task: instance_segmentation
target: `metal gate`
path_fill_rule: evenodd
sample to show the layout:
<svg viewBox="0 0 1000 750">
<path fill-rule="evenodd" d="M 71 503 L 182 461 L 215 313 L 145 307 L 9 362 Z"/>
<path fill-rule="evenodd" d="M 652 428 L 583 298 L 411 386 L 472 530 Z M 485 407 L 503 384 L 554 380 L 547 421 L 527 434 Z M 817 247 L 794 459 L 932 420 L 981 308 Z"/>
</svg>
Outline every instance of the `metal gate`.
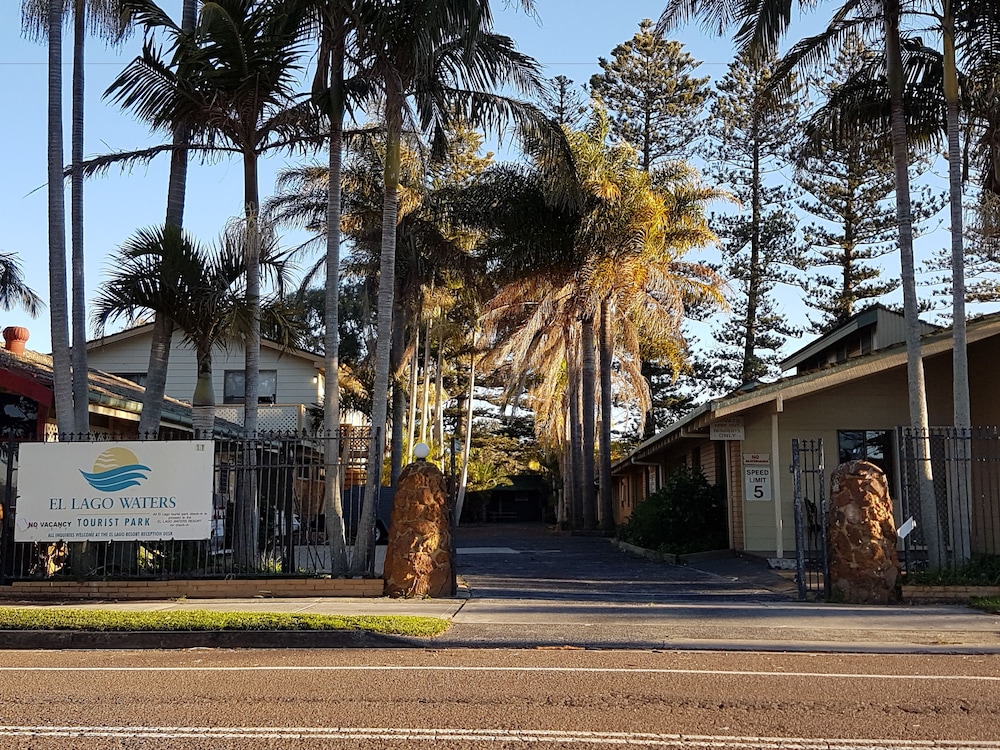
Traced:
<svg viewBox="0 0 1000 750">
<path fill-rule="evenodd" d="M 822 438 L 809 440 L 792 439 L 792 455 L 793 493 L 796 551 L 796 576 L 799 598 L 804 601 L 811 595 L 816 598 L 828 598 L 829 592 L 827 537 L 827 504 L 825 492 L 825 469 Z"/>
</svg>

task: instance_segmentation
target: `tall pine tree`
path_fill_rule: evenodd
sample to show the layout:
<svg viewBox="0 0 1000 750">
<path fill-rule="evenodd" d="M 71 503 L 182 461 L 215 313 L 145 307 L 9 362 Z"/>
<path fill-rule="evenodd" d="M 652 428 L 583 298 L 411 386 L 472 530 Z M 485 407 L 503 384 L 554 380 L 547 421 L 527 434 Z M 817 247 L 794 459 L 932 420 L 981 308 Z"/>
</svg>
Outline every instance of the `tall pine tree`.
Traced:
<svg viewBox="0 0 1000 750">
<path fill-rule="evenodd" d="M 794 270 L 800 263 L 801 248 L 796 235 L 796 217 L 793 211 L 794 191 L 782 175 L 798 131 L 798 119 L 801 108 L 800 88 L 793 83 L 789 96 L 779 99 L 766 90 L 774 59 L 756 61 L 742 54 L 731 63 L 725 77 L 719 82 L 708 125 L 711 143 L 707 154 L 716 183 L 726 186 L 742 204 L 738 214 L 719 217 L 712 226 L 723 241 L 723 275 L 730 280 L 732 315 L 713 332 L 718 343 L 713 389 L 724 393 L 748 382 L 777 375 L 778 352 L 788 336 L 799 333 L 783 312 L 774 294 L 780 285 L 797 283 Z"/>
<path fill-rule="evenodd" d="M 805 287 L 807 307 L 820 313 L 820 318 L 809 318 L 812 332 L 823 333 L 838 327 L 868 302 L 891 292 L 899 286 L 899 279 L 885 279 L 873 261 L 895 250 L 898 231 L 895 213 L 893 164 L 890 155 L 870 132 L 856 127 L 839 133 L 822 110 L 807 126 L 807 137 L 796 165 L 795 182 L 809 196 L 798 203 L 799 207 L 817 219 L 804 228 L 803 233 L 808 249 L 801 266 L 806 273 Z M 817 82 L 817 89 L 827 98 L 860 66 L 874 56 L 858 39 L 846 44 L 832 65 L 827 79 Z M 827 268 L 826 273 L 809 273 Z"/>
<path fill-rule="evenodd" d="M 642 168 L 648 172 L 657 161 L 688 157 L 692 144 L 702 128 L 700 117 L 709 94 L 708 77 L 700 78 L 692 74 L 701 63 L 684 51 L 681 43 L 665 39 L 650 19 L 644 19 L 633 38 L 617 46 L 612 52 L 612 59 L 599 58 L 603 73 L 592 76 L 590 83 L 593 94 L 604 104 L 612 118 L 612 132 L 615 137 L 634 146 L 638 152 Z"/>
<path fill-rule="evenodd" d="M 849 83 L 851 75 L 879 57 L 857 37 L 846 41 L 825 78 L 814 82 L 814 87 L 826 98 L 808 122 L 796 165 L 795 182 L 807 195 L 797 205 L 816 219 L 802 230 L 807 249 L 800 266 L 806 273 L 804 285 L 806 305 L 821 316 L 809 319 L 812 333 L 825 333 L 840 326 L 861 309 L 899 287 L 899 278 L 886 278 L 876 260 L 896 251 L 898 234 L 894 195 L 894 167 L 886 134 L 853 119 L 851 127 L 839 127 L 842 115 L 832 102 L 841 86 Z M 915 225 L 942 209 L 943 201 L 924 188 L 913 199 L 913 216 Z"/>
<path fill-rule="evenodd" d="M 543 112 L 552 118 L 560 125 L 572 130 L 579 129 L 589 111 L 589 103 L 581 87 L 574 87 L 574 81 L 563 75 L 558 75 L 548 81 L 549 89 L 541 94 L 539 105 Z"/>
<path fill-rule="evenodd" d="M 702 130 L 702 114 L 709 96 L 708 77 L 696 77 L 693 72 L 702 64 L 685 51 L 679 42 L 666 40 L 650 19 L 643 19 L 634 37 L 614 48 L 611 59 L 599 58 L 603 73 L 592 76 L 590 83 L 592 93 L 607 109 L 611 117 L 613 137 L 635 147 L 643 171 L 652 172 L 658 163 L 686 158 L 692 155 L 694 144 Z M 649 386 L 654 406 L 645 416 L 645 436 L 649 436 L 691 404 L 689 397 L 679 392 L 674 383 L 682 375 L 660 361 L 655 351 L 646 351 L 643 356 L 641 371 Z"/>
</svg>

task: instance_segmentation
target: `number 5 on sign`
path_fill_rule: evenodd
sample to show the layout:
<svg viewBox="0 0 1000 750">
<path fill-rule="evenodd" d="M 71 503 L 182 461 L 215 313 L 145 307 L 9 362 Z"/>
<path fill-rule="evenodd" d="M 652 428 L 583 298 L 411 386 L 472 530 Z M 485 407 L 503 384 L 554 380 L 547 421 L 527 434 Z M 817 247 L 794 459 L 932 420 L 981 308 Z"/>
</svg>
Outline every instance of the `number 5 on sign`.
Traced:
<svg viewBox="0 0 1000 750">
<path fill-rule="evenodd" d="M 749 466 L 744 466 L 744 495 L 747 501 L 771 501 L 772 497 L 770 469 L 770 466 L 753 465 Z"/>
</svg>

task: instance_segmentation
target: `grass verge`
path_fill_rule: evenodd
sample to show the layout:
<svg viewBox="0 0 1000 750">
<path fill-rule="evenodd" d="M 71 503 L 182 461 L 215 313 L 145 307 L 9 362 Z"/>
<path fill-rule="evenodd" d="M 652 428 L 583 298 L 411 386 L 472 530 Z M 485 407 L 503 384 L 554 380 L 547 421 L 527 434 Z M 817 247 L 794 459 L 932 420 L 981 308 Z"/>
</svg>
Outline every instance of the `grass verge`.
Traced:
<svg viewBox="0 0 1000 750">
<path fill-rule="evenodd" d="M 222 612 L 200 610 L 167 612 L 124 612 L 118 611 L 63 608 L 54 609 L 0 607 L 0 630 L 151 631 L 302 631 L 359 630 L 382 634 L 426 637 L 440 635 L 448 628 L 448 621 L 439 618 L 408 616 L 351 616 L 273 613 Z"/>
<path fill-rule="evenodd" d="M 1000 598 L 996 597 L 974 597 L 971 601 L 971 606 L 993 614 L 1000 614 Z"/>
</svg>

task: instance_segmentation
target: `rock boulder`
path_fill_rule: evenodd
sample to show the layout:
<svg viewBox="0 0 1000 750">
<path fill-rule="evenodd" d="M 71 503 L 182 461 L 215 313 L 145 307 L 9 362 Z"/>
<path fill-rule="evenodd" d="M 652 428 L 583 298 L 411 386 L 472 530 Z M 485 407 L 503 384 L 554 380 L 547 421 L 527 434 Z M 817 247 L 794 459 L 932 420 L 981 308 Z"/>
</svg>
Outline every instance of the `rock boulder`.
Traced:
<svg viewBox="0 0 1000 750">
<path fill-rule="evenodd" d="M 829 570 L 832 597 L 838 601 L 863 604 L 881 604 L 898 602 L 900 598 L 900 566 L 897 553 L 897 536 L 886 478 L 880 467 L 865 461 L 852 461 L 839 465 L 832 475 L 828 530 Z"/>
<path fill-rule="evenodd" d="M 449 496 L 444 476 L 434 464 L 420 461 L 410 464 L 403 469 L 398 482 L 389 524 L 386 556 L 383 571 L 386 596 L 399 598 L 452 596 L 453 592 L 453 568 Z"/>
</svg>

